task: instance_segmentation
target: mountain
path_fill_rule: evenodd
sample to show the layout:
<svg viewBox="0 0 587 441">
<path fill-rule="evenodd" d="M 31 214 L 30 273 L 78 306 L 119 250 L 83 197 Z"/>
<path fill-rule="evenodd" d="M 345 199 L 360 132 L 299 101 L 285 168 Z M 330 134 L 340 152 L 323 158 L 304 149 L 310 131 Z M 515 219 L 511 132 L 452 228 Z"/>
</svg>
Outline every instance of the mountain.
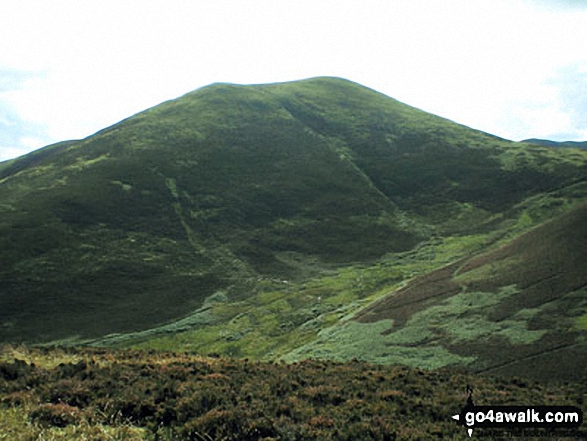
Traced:
<svg viewBox="0 0 587 441">
<path fill-rule="evenodd" d="M 363 325 L 348 319 L 386 296 L 402 295 L 425 278 L 435 278 L 458 262 L 488 253 L 547 221 L 560 222 L 587 200 L 587 153 L 507 141 L 418 110 L 363 86 L 339 78 L 316 78 L 297 82 L 250 86 L 214 84 L 130 117 L 83 140 L 62 142 L 0 165 L 0 341 L 108 345 L 167 348 L 269 359 L 302 357 L 325 336 L 335 336 Z M 472 361 L 448 339 L 432 351 L 405 355 L 404 362 L 426 365 L 423 356 L 438 357 L 431 367 Z M 556 295 L 573 304 L 556 308 L 544 334 L 534 333 L 530 345 L 557 332 L 556 320 L 566 324 L 585 306 L 579 298 Z M 514 265 L 511 276 L 482 289 L 496 293 L 495 308 L 521 296 L 511 294 L 525 289 L 515 277 L 519 268 Z M 454 289 L 441 298 L 458 309 L 462 299 Z M 494 329 L 506 333 L 526 323 L 516 319 Z M 393 354 L 363 354 L 370 361 L 398 360 Z M 368 330 L 372 337 L 389 330 L 389 321 Z M 584 336 L 584 329 L 557 337 L 568 342 Z M 544 298 L 530 290 L 536 298 L 522 303 L 538 308 Z M 336 345 L 338 358 L 353 358 L 341 345 Z M 540 277 L 540 266 L 526 271 L 529 277 Z M 580 222 L 564 230 L 572 235 Z M 488 335 L 475 334 L 479 343 Z M 564 258 L 551 263 L 562 267 Z M 555 234 L 547 226 L 544 235 Z"/>
<path fill-rule="evenodd" d="M 587 149 L 587 141 L 580 142 L 576 141 L 567 141 L 559 142 L 548 140 L 532 138 L 533 139 L 527 139 L 520 142 L 522 142 L 544 146 L 549 147 L 559 147 L 576 148 Z"/>
</svg>

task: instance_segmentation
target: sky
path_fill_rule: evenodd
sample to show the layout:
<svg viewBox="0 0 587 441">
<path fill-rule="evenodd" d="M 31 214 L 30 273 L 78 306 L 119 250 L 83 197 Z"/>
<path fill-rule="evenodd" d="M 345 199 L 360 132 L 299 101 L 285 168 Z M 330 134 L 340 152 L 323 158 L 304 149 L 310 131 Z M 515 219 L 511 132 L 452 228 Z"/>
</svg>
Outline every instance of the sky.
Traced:
<svg viewBox="0 0 587 441">
<path fill-rule="evenodd" d="M 84 138 L 135 113 L 214 82 L 254 84 L 297 80 L 317 76 L 343 77 L 379 91 L 402 102 L 480 130 L 515 141 L 530 138 L 587 141 L 587 0 L 289 0 L 139 0 L 0 0 L 0 162 L 59 141 Z"/>
</svg>

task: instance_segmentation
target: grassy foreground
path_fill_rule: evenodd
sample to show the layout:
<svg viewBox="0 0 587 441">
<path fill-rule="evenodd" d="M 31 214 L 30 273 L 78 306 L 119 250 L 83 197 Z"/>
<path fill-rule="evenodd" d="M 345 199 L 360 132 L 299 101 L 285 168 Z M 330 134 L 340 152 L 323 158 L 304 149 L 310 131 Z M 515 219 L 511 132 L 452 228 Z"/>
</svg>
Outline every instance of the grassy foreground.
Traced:
<svg viewBox="0 0 587 441">
<path fill-rule="evenodd" d="M 104 440 L 164 440 L 179 439 L 202 440 L 394 440 L 464 439 L 464 429 L 452 421 L 450 416 L 459 412 L 465 401 L 465 384 L 474 384 L 476 404 L 543 404 L 584 406 L 585 383 L 542 384 L 517 378 L 479 377 L 453 370 L 426 371 L 398 365 L 384 366 L 355 361 L 344 363 L 311 360 L 291 364 L 267 362 L 252 362 L 246 359 L 208 358 L 185 354 L 149 351 L 81 349 L 35 349 L 7 346 L 2 349 L 0 364 L 0 439 L 23 440 L 81 439 Z M 481 431 L 477 431 L 476 438 L 487 439 Z"/>
</svg>

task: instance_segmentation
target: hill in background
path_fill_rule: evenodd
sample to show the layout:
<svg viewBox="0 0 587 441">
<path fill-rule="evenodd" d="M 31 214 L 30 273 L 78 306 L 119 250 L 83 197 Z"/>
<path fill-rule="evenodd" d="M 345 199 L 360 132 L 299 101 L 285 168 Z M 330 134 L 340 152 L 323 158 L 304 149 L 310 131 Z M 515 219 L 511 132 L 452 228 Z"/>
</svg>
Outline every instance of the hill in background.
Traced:
<svg viewBox="0 0 587 441">
<path fill-rule="evenodd" d="M 587 141 L 567 141 L 559 142 L 548 140 L 532 138 L 533 139 L 527 139 L 520 142 L 522 142 L 544 146 L 551 147 L 561 147 L 574 148 L 587 149 Z"/>
<path fill-rule="evenodd" d="M 584 350 L 586 308 L 581 283 L 586 264 L 581 249 L 586 191 L 587 152 L 510 142 L 415 109 L 358 84 L 335 78 L 318 78 L 297 82 L 255 86 L 214 84 L 136 115 L 83 140 L 63 142 L 0 165 L 0 341 L 83 344 L 175 349 L 253 358 L 294 360 L 312 355 L 344 360 L 359 355 L 367 361 L 394 362 L 430 367 L 458 364 L 489 368 L 481 348 L 504 343 L 492 366 L 516 366 L 516 360 L 558 346 Z M 460 331 L 433 317 L 456 318 L 463 312 Z M 538 256 L 560 243 L 566 246 L 545 262 Z M 575 260 L 569 277 L 564 276 L 567 252 Z M 375 352 L 358 351 L 367 342 L 377 342 Z M 572 365 L 562 364 L 560 377 L 571 376 Z M 384 309 L 398 301 L 402 311 Z M 552 275 L 552 287 L 540 278 Z"/>
</svg>

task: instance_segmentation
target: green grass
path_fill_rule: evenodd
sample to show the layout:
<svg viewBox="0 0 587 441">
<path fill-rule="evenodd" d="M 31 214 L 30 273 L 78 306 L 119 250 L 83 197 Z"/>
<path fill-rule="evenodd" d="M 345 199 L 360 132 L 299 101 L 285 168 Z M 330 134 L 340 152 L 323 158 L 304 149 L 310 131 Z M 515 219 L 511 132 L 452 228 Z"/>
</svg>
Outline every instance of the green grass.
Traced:
<svg viewBox="0 0 587 441">
<path fill-rule="evenodd" d="M 427 327 L 447 339 L 453 344 L 463 343 L 465 341 L 477 341 L 491 337 L 502 336 L 506 338 L 510 344 L 526 344 L 535 342 L 545 334 L 547 330 L 528 330 L 527 315 L 523 310 L 516 315 L 516 319 L 504 320 L 497 322 L 489 319 L 491 312 L 486 311 L 499 303 L 505 298 L 517 294 L 518 290 L 513 286 L 502 288 L 498 293 L 467 292 L 450 297 L 444 304 L 430 307 L 424 311 L 413 315 L 406 325 L 408 329 L 412 327 Z"/>
<path fill-rule="evenodd" d="M 479 247 L 486 238 L 465 236 L 461 238 L 451 238 L 444 241 L 436 241 L 410 252 L 391 254 L 371 266 L 356 265 L 328 271 L 302 283 L 290 282 L 285 280 L 261 281 L 257 288 L 257 293 L 235 303 L 225 297 L 205 309 L 205 322 L 192 321 L 189 330 L 181 330 L 192 316 L 141 334 L 129 334 L 118 336 L 116 340 L 98 340 L 97 344 L 132 344 L 140 348 L 186 350 L 207 354 L 233 354 L 237 345 L 241 356 L 269 359 L 286 354 L 304 342 L 315 340 L 320 330 L 333 325 L 344 319 L 348 319 L 361 308 L 400 286 L 407 280 L 438 266 L 463 256 Z"/>
<path fill-rule="evenodd" d="M 499 303 L 489 308 L 494 316 L 461 313 L 459 298 L 435 300 L 410 314 L 412 324 L 382 337 L 385 344 L 396 347 L 396 359 L 419 360 L 426 367 L 469 357 L 449 345 L 493 335 L 516 346 L 536 343 L 542 329 L 557 329 L 538 306 L 551 295 L 558 297 L 554 316 L 567 323 L 565 291 L 577 286 L 580 278 L 527 294 L 525 289 L 551 268 L 563 268 L 564 260 L 540 261 L 538 247 L 525 242 L 526 253 L 502 260 L 488 254 L 534 228 L 587 202 L 587 151 L 538 147 L 509 142 L 415 109 L 358 84 L 336 78 L 317 78 L 304 81 L 260 86 L 212 85 L 143 112 L 83 140 L 61 143 L 0 165 L 0 261 L 8 263 L 0 268 L 0 341 L 125 346 L 225 354 L 262 359 L 282 358 L 301 347 L 317 344 L 324 330 L 359 326 L 348 322 L 364 308 L 451 263 L 477 255 L 494 262 L 465 271 L 452 281 L 469 293 L 498 293 Z M 581 260 L 572 240 L 560 232 L 551 232 L 561 240 L 534 239 L 538 245 L 564 244 L 565 250 L 550 246 L 557 256 L 572 256 L 573 274 L 580 274 Z M 459 331 L 427 323 L 421 314 L 428 308 L 460 325 Z M 349 353 L 340 340 L 327 350 L 344 358 Z M 525 295 L 499 296 L 500 288 L 514 285 Z M 427 341 L 443 332 L 443 345 Z M 372 357 L 386 361 L 383 346 Z M 525 320 L 523 310 L 542 311 Z M 509 307 L 515 316 L 502 317 Z"/>
<path fill-rule="evenodd" d="M 327 359 L 339 361 L 349 361 L 355 358 L 373 363 L 396 364 L 403 364 L 428 369 L 434 369 L 454 364 L 465 365 L 473 361 L 475 357 L 462 357 L 451 353 L 442 346 L 434 345 L 415 345 L 428 339 L 431 335 L 427 329 L 420 329 L 416 327 L 407 327 L 395 333 L 387 334 L 382 334 L 391 328 L 392 322 L 383 320 L 372 324 L 367 324 L 350 321 L 338 326 L 323 330 L 319 333 L 316 341 L 298 348 L 284 356 L 283 360 L 290 362 L 308 358 L 317 359 Z"/>
<path fill-rule="evenodd" d="M 34 407 L 10 407 L 0 406 L 0 439 L 8 439 L 16 441 L 35 440 L 51 441 L 68 440 L 86 440 L 91 439 L 109 441 L 140 441 L 153 438 L 147 429 L 133 426 L 129 424 L 121 424 L 115 427 L 101 424 L 91 424 L 85 421 L 75 425 L 69 425 L 65 428 L 57 427 L 45 427 L 39 424 L 32 423 L 28 415 Z"/>
<path fill-rule="evenodd" d="M 459 350 L 473 344 L 476 348 L 492 341 L 500 341 L 504 352 L 523 346 L 541 347 L 545 337 L 566 331 L 569 326 L 568 318 L 574 314 L 572 305 L 581 305 L 568 296 L 540 307 L 516 305 L 508 318 L 494 320 L 501 305 L 519 297 L 521 292 L 515 285 L 503 286 L 495 292 L 472 291 L 467 289 L 440 302 L 431 302 L 412 314 L 400 328 L 393 327 L 390 320 L 361 325 L 352 321 L 355 314 L 379 299 L 439 267 L 469 256 L 475 256 L 487 249 L 497 252 L 511 241 L 506 232 L 434 239 L 408 252 L 390 254 L 371 265 L 355 265 L 318 272 L 316 263 L 302 259 L 299 255 L 286 255 L 290 262 L 297 262 L 298 267 L 314 271 L 313 277 L 300 281 L 277 278 L 259 280 L 254 292 L 235 302 L 222 290 L 208 297 L 200 309 L 182 319 L 139 333 L 118 335 L 95 341 L 96 345 L 132 346 L 144 349 L 173 350 L 270 360 L 278 358 L 290 361 L 311 357 L 349 360 L 355 357 L 378 363 L 403 363 L 428 368 L 456 364 L 481 366 L 491 355 L 477 352 L 469 353 Z M 471 269 L 465 266 L 453 279 L 464 286 L 493 278 L 524 262 L 519 256 L 500 260 Z M 515 222 L 513 228 L 520 230 L 520 222 Z M 530 230 L 533 223 L 528 223 L 525 229 Z M 543 317 L 552 317 L 546 323 Z"/>
<path fill-rule="evenodd" d="M 452 296 L 441 304 L 429 307 L 411 316 L 405 325 L 398 329 L 394 328 L 392 320 L 380 320 L 373 323 L 345 322 L 319 332 L 315 341 L 292 351 L 283 358 L 288 361 L 309 358 L 329 358 L 341 361 L 347 361 L 355 357 L 371 362 L 384 363 L 399 363 L 428 368 L 437 368 L 455 363 L 466 365 L 475 360 L 475 356 L 466 357 L 451 353 L 446 347 L 462 344 L 468 341 L 477 342 L 487 338 L 504 337 L 512 345 L 534 343 L 545 334 L 547 330 L 528 330 L 528 321 L 536 312 L 523 310 L 512 319 L 496 322 L 489 319 L 492 308 L 505 298 L 517 293 L 516 287 L 507 287 L 496 293 L 469 292 Z"/>
</svg>

